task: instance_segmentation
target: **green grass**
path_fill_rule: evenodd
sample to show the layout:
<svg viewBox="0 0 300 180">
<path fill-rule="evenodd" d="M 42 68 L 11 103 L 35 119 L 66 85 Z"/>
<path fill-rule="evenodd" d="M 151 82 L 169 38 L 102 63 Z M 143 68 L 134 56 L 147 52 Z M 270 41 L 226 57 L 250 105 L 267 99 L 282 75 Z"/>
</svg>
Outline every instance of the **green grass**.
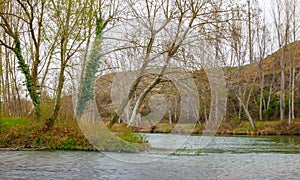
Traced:
<svg viewBox="0 0 300 180">
<path fill-rule="evenodd" d="M 253 130 L 251 126 L 250 122 L 246 121 L 241 122 L 240 124 L 230 129 L 229 131 L 233 132 L 233 134 L 238 133 L 242 134 L 255 135 L 300 135 L 300 120 L 298 119 L 292 121 L 291 125 L 290 126 L 287 122 L 283 122 L 279 120 L 273 121 L 255 121 L 256 130 Z"/>
<path fill-rule="evenodd" d="M 155 127 L 154 133 L 171 133 L 169 132 L 177 133 L 194 133 L 196 134 L 200 132 L 200 127 L 197 123 L 197 125 L 193 124 L 173 124 L 173 128 L 171 128 L 169 123 L 158 123 Z"/>
<path fill-rule="evenodd" d="M 236 130 L 235 128 L 233 132 L 236 133 L 243 133 L 247 134 L 248 132 L 249 131 L 245 128 L 236 128 Z"/>
<path fill-rule="evenodd" d="M 281 121 L 255 121 L 255 125 L 257 129 L 261 129 L 269 126 L 281 124 Z M 242 122 L 241 121 L 238 127 L 238 129 L 244 129 L 246 131 L 253 131 L 250 123 L 251 122 L 245 121 Z"/>
<path fill-rule="evenodd" d="M 0 117 L 0 130 L 7 130 L 13 127 L 20 126 L 25 126 L 29 124 L 30 122 L 30 120 L 29 119 L 21 118 L 10 118 Z"/>
<path fill-rule="evenodd" d="M 81 121 L 80 126 L 83 131 L 85 136 L 89 141 L 90 142 L 100 150 L 103 151 L 112 151 L 133 152 L 137 152 L 145 149 L 147 145 L 147 141 L 139 134 L 133 133 L 131 129 L 129 128 L 124 124 L 119 125 L 115 130 L 116 130 L 116 132 L 112 132 L 110 131 L 105 127 L 99 123 L 90 123 L 82 122 Z"/>
<path fill-rule="evenodd" d="M 74 120 L 60 120 L 56 121 L 52 129 L 47 132 L 43 121 L 17 118 L 0 118 L 0 148 L 47 148 L 55 150 L 97 150 L 94 146 L 89 143 L 94 141 L 88 137 L 90 141 L 86 140 L 87 134 L 83 134 L 76 121 Z M 128 130 L 124 133 L 119 133 L 118 136 L 111 136 L 110 131 L 94 126 L 95 130 L 91 132 L 97 132 L 97 133 L 94 139 L 97 140 L 96 144 L 98 150 L 105 151 L 118 151 L 135 152 L 146 149 L 147 145 L 141 135 L 135 134 Z"/>
</svg>

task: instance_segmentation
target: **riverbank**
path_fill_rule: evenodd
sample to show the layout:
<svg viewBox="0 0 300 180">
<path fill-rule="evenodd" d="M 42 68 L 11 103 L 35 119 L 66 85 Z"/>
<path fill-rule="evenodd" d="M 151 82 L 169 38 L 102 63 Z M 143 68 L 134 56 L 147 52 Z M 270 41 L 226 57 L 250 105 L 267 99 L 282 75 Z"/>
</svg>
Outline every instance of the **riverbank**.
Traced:
<svg viewBox="0 0 300 180">
<path fill-rule="evenodd" d="M 112 151 L 135 152 L 144 151 L 148 146 L 147 142 L 145 142 L 142 136 L 129 131 L 125 131 L 121 134 L 118 134 L 119 138 L 113 136 L 109 136 L 102 133 L 101 129 L 99 129 L 100 134 L 99 135 L 102 139 L 98 140 L 100 141 L 97 145 L 97 149 L 86 139 L 78 125 L 75 120 L 71 120 L 57 121 L 51 130 L 47 131 L 44 122 L 38 122 L 34 120 L 18 118 L 0 118 L 0 150 L 70 150 L 93 151 Z M 127 139 L 125 141 L 121 139 L 121 138 Z"/>
<path fill-rule="evenodd" d="M 124 130 L 126 126 L 122 125 L 116 125 L 116 129 L 122 132 L 116 134 L 121 138 L 112 137 L 106 134 L 100 128 L 97 137 L 102 137 L 97 145 L 97 149 L 92 145 L 90 143 L 83 134 L 76 121 L 72 120 L 57 121 L 51 130 L 47 131 L 45 129 L 44 123 L 28 119 L 12 118 L 0 118 L 0 150 L 52 150 L 62 150 L 105 151 L 112 151 L 135 152 L 148 150 L 149 146 L 146 140 L 141 135 L 134 133 L 128 129 Z M 300 119 L 294 121 L 289 125 L 280 121 L 260 121 L 256 122 L 257 130 L 252 130 L 250 123 L 245 121 L 239 122 L 223 122 L 217 132 L 218 135 L 300 135 Z M 172 131 L 173 133 L 202 134 L 205 125 L 201 125 L 183 124 L 176 124 L 172 127 L 166 123 L 159 123 L 154 128 L 142 129 L 135 129 L 135 132 L 150 133 L 169 133 Z M 120 138 L 125 139 L 125 141 L 120 139 Z"/>
<path fill-rule="evenodd" d="M 290 125 L 286 122 L 278 121 L 255 121 L 256 129 L 257 130 L 253 130 L 249 122 L 245 121 L 237 122 L 230 122 L 224 121 L 220 126 L 217 132 L 218 135 L 300 135 L 300 119 L 292 121 Z M 205 128 L 205 124 L 200 125 L 186 124 L 176 124 L 171 127 L 169 123 L 160 123 L 155 126 L 156 127 L 151 128 L 137 129 L 134 131 L 138 132 L 149 133 L 169 133 L 171 132 L 176 133 L 197 134 L 201 134 Z M 192 133 L 191 131 L 192 128 Z"/>
</svg>

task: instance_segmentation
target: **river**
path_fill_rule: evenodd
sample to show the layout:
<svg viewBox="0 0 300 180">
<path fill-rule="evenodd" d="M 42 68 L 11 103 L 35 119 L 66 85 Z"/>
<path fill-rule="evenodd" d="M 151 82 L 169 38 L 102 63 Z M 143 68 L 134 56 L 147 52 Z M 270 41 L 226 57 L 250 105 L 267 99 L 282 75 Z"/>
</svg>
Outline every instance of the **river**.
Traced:
<svg viewBox="0 0 300 180">
<path fill-rule="evenodd" d="M 160 134 L 144 134 L 153 147 L 150 152 L 140 153 L 106 153 L 92 152 L 70 151 L 0 151 L 0 179 L 89 179 L 196 179 L 300 179 L 300 137 L 227 137 L 214 137 L 208 145 L 201 149 L 201 153 L 199 153 L 199 142 L 200 136 L 190 136 L 182 145 L 182 150 L 171 153 L 169 147 L 186 138 L 185 136 Z M 165 139 L 163 144 L 159 139 Z"/>
</svg>

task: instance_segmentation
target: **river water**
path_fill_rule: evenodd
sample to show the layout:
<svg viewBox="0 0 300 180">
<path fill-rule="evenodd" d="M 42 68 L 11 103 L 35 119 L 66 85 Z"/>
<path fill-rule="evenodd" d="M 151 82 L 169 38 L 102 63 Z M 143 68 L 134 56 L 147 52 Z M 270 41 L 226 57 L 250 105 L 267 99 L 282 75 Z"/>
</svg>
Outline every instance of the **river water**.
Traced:
<svg viewBox="0 0 300 180">
<path fill-rule="evenodd" d="M 0 179 L 89 179 L 196 179 L 300 179 L 300 137 L 214 137 L 209 144 L 199 151 L 200 141 L 201 136 L 191 136 L 186 140 L 186 136 L 174 135 L 152 134 L 144 134 L 153 147 L 150 152 L 142 153 L 107 153 L 91 152 L 69 151 L 0 151 Z M 181 151 L 176 151 L 170 154 L 170 147 L 185 138 Z"/>
</svg>

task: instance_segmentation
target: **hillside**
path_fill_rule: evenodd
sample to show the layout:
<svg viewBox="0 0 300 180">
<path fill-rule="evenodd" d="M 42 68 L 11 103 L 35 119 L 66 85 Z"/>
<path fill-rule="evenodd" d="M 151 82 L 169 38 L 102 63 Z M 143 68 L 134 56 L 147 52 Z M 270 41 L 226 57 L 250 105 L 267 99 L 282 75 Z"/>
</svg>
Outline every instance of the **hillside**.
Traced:
<svg viewBox="0 0 300 180">
<path fill-rule="evenodd" d="M 242 73 L 241 73 L 243 81 L 246 82 L 251 82 L 251 81 L 259 71 L 263 72 L 264 75 L 267 76 L 275 75 L 280 73 L 280 60 L 282 56 L 285 58 L 286 74 L 287 75 L 289 74 L 288 70 L 289 71 L 291 67 L 292 66 L 296 67 L 298 73 L 299 73 L 300 63 L 300 41 L 296 41 L 296 42 L 290 44 L 283 48 L 278 50 L 272 54 L 263 59 L 261 62 L 257 62 L 253 64 L 244 66 L 242 69 Z M 261 69 L 258 69 L 259 65 L 261 65 Z M 258 77 L 262 76 L 260 75 L 262 74 L 258 73 Z"/>
<path fill-rule="evenodd" d="M 280 74 L 280 58 L 282 53 L 284 53 L 285 60 L 286 88 L 288 90 L 290 70 L 292 66 L 296 67 L 296 79 L 299 80 L 300 74 L 300 41 L 288 45 L 285 50 L 281 49 L 268 56 L 260 62 L 259 62 L 241 67 L 239 74 L 236 67 L 223 68 L 227 81 L 228 93 L 227 112 L 226 119 L 230 121 L 239 119 L 242 120 L 247 119 L 242 111 L 241 119 L 239 117 L 240 107 L 236 95 L 232 92 L 237 92 L 237 77 L 241 77 L 240 82 L 242 97 L 246 101 L 250 96 L 248 107 L 249 107 L 249 111 L 254 120 L 259 120 L 259 102 L 261 82 L 262 75 L 264 75 L 264 80 L 263 84 L 264 89 L 263 96 L 264 105 L 263 110 L 263 116 L 265 120 L 275 120 L 279 119 L 279 104 Z M 163 82 L 158 85 L 149 93 L 139 111 L 143 115 L 147 115 L 152 110 L 149 110 L 149 102 L 151 95 L 160 94 L 164 96 L 169 105 L 166 110 L 165 116 L 163 117 L 162 122 L 171 122 L 176 123 L 177 119 L 180 115 L 180 106 L 179 104 L 180 98 L 178 90 L 171 81 L 164 80 Z M 97 80 L 96 93 L 96 99 L 101 116 L 108 120 L 114 111 L 112 103 L 111 91 L 113 79 L 116 74 L 110 74 L 101 77 Z M 209 82 L 205 73 L 203 70 L 199 70 L 191 74 L 198 89 L 200 103 L 199 106 L 199 122 L 205 122 L 208 118 L 209 113 L 211 96 L 210 95 L 210 87 Z M 141 84 L 136 92 L 136 97 L 140 94 L 143 89 L 155 78 L 151 75 L 147 75 L 143 79 Z M 297 91 L 296 92 L 295 112 L 296 116 L 300 115 L 300 107 L 296 105 L 300 104 L 300 100 Z M 299 83 L 296 81 L 296 90 L 299 89 Z M 133 101 L 129 109 L 132 109 L 134 105 Z M 251 96 L 248 95 L 251 89 Z M 267 103 L 269 107 L 265 107 Z M 125 118 L 125 114 L 121 117 Z M 261 66 L 261 69 L 257 67 Z"/>
</svg>

